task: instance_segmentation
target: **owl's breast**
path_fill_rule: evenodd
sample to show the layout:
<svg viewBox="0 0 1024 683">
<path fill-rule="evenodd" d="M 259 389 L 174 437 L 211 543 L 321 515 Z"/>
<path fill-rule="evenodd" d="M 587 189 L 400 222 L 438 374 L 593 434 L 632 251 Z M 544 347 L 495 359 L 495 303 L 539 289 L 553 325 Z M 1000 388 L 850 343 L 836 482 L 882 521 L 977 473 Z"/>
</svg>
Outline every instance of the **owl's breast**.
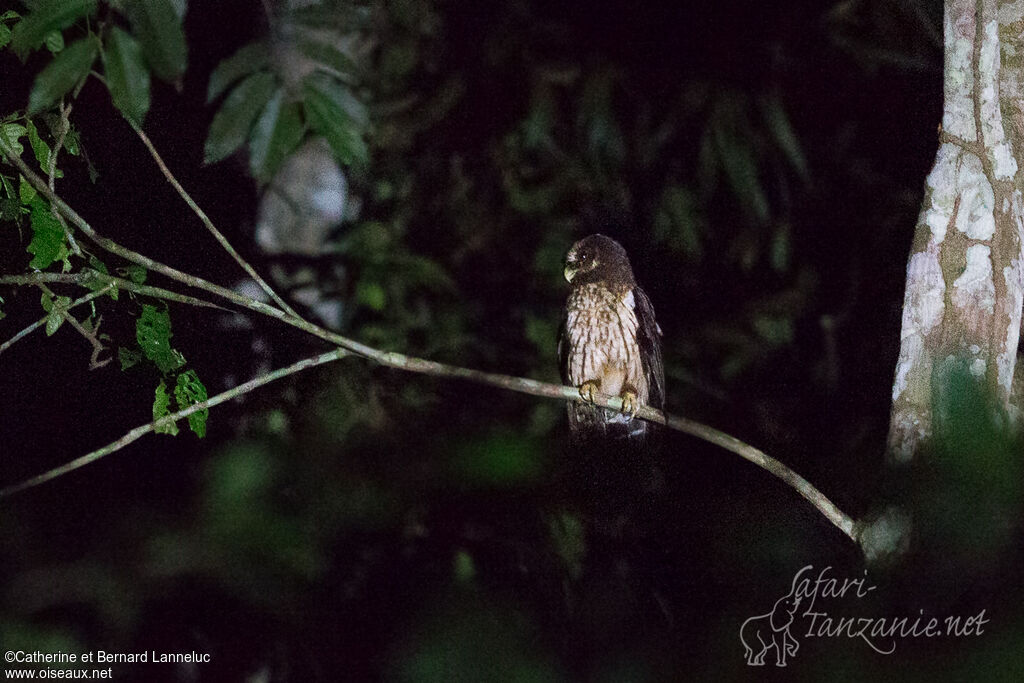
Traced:
<svg viewBox="0 0 1024 683">
<path fill-rule="evenodd" d="M 567 305 L 566 335 L 568 344 L 567 372 L 570 382 L 577 385 L 587 381 L 600 380 L 600 391 L 617 396 L 627 384 L 637 391 L 639 400 L 646 402 L 647 390 L 637 338 L 638 323 L 631 289 L 625 296 L 617 296 L 605 287 L 591 284 L 573 290 Z"/>
</svg>

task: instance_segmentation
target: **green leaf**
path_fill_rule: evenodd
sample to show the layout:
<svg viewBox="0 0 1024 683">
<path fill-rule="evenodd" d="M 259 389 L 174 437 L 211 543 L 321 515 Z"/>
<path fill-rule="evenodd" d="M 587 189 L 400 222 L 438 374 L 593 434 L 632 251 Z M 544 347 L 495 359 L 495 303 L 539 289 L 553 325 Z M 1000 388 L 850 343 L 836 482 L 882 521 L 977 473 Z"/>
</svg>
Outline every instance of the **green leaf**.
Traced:
<svg viewBox="0 0 1024 683">
<path fill-rule="evenodd" d="M 47 318 L 45 328 L 46 336 L 51 336 L 58 330 L 65 320 L 64 315 L 55 309 Z"/>
<path fill-rule="evenodd" d="M 92 277 L 83 282 L 83 285 L 92 291 L 98 291 L 105 288 L 111 284 L 110 281 L 99 277 Z M 90 254 L 89 261 L 91 266 L 96 271 L 105 275 L 109 275 L 109 271 L 107 267 L 104 263 L 94 256 Z M 113 300 L 117 301 L 119 297 L 119 288 L 115 285 L 109 290 L 108 294 Z"/>
<path fill-rule="evenodd" d="M 87 37 L 73 43 L 64 50 L 37 76 L 29 97 L 28 114 L 33 115 L 51 106 L 86 77 L 96 57 L 98 46 L 97 41 L 92 37 Z"/>
<path fill-rule="evenodd" d="M 50 148 L 41 138 L 35 125 L 30 118 L 27 122 L 26 128 L 27 128 L 29 142 L 37 161 L 44 170 L 48 167 L 50 154 Z"/>
<path fill-rule="evenodd" d="M 60 296 L 54 301 L 49 301 L 49 307 L 44 301 L 44 307 L 48 312 L 45 329 L 47 337 L 51 336 L 59 329 L 66 319 L 66 312 L 71 303 L 70 297 L 64 296 Z"/>
<path fill-rule="evenodd" d="M 256 119 L 274 93 L 277 85 L 273 75 L 263 70 L 250 76 L 240 83 L 227 97 L 212 121 L 205 145 L 205 163 L 215 163 L 231 155 L 245 143 Z"/>
<path fill-rule="evenodd" d="M 655 235 L 660 240 L 665 240 L 689 258 L 698 260 L 703 253 L 701 231 L 702 223 L 696 199 L 688 189 L 676 184 L 670 184 L 665 189 L 654 221 Z"/>
<path fill-rule="evenodd" d="M 133 264 L 128 266 L 124 269 L 131 280 L 137 284 L 141 285 L 145 282 L 147 275 L 147 270 L 142 266 Z"/>
<path fill-rule="evenodd" d="M 386 307 L 387 299 L 385 289 L 378 283 L 374 282 L 360 281 L 357 286 L 356 291 L 356 298 L 359 303 L 375 311 L 382 311 Z"/>
<path fill-rule="evenodd" d="M 780 97 L 776 93 L 761 100 L 761 106 L 767 126 L 776 143 L 786 156 L 791 165 L 805 183 L 809 181 L 809 173 L 806 160 L 801 147 L 798 137 L 793 129 Z"/>
<path fill-rule="evenodd" d="M 0 137 L 6 145 L 12 149 L 16 155 L 20 156 L 24 151 L 23 145 L 18 141 L 26 134 L 27 130 L 24 126 L 16 123 L 7 123 L 5 124 L 0 124 Z"/>
<path fill-rule="evenodd" d="M 78 133 L 69 122 L 69 128 L 65 135 L 64 144 L 64 148 L 73 156 L 78 156 L 81 150 L 80 145 L 79 135 Z"/>
<path fill-rule="evenodd" d="M 303 97 L 307 119 L 314 130 L 326 139 L 336 158 L 345 165 L 366 164 L 369 156 L 367 147 L 362 135 L 359 119 L 354 116 L 361 109 L 365 115 L 365 108 L 351 94 L 347 87 L 330 79 L 320 79 L 312 77 L 306 80 L 303 91 Z"/>
<path fill-rule="evenodd" d="M 118 352 L 118 356 L 122 371 L 134 366 L 142 360 L 143 356 L 140 351 L 123 347 L 119 347 Z"/>
<path fill-rule="evenodd" d="M 19 201 L 14 199 L 2 199 L 0 202 L 0 221 L 4 221 L 17 222 L 23 212 Z"/>
<path fill-rule="evenodd" d="M 144 304 L 142 314 L 136 323 L 136 338 L 143 352 L 148 359 L 154 362 L 161 371 L 166 374 L 179 368 L 185 364 L 185 359 L 180 352 L 173 349 L 170 344 L 171 330 L 171 324 L 168 312 L 148 304 Z"/>
<path fill-rule="evenodd" d="M 175 391 L 175 399 L 180 410 L 200 402 L 207 400 L 208 396 L 207 391 L 194 370 L 189 370 L 178 375 Z M 188 416 L 189 425 L 191 429 L 199 438 L 204 438 L 206 431 L 206 424 L 209 413 L 209 409 L 203 409 Z"/>
<path fill-rule="evenodd" d="M 52 151 L 48 144 L 42 140 L 34 123 L 29 119 L 27 123 L 28 139 L 36 159 L 42 169 L 48 173 L 50 166 Z M 63 172 L 55 166 L 54 171 L 54 178 L 63 178 Z"/>
<path fill-rule="evenodd" d="M 167 391 L 165 383 L 162 379 L 155 390 L 155 396 L 152 411 L 154 421 L 167 416 L 171 414 L 170 407 L 170 396 Z M 172 420 L 156 425 L 154 432 L 158 433 L 169 434 L 173 436 L 178 434 L 179 430 L 176 424 Z"/>
<path fill-rule="evenodd" d="M 267 41 L 257 41 L 243 46 L 231 56 L 221 61 L 211 74 L 208 86 L 207 103 L 211 102 L 223 92 L 233 83 L 246 76 L 264 68 L 269 63 L 270 51 Z"/>
<path fill-rule="evenodd" d="M 44 44 L 51 53 L 55 54 L 64 49 L 65 45 L 64 39 L 62 33 L 55 29 L 47 34 L 44 39 Z"/>
<path fill-rule="evenodd" d="M 327 75 L 314 73 L 306 78 L 304 84 L 305 89 L 311 88 L 329 98 L 334 105 L 340 108 L 349 119 L 361 130 L 367 128 L 369 124 L 369 117 L 366 105 L 354 95 L 350 87 Z"/>
<path fill-rule="evenodd" d="M 0 24 L 0 48 L 4 47 L 10 42 L 12 35 L 11 29 L 4 24 Z"/>
<path fill-rule="evenodd" d="M 358 79 L 358 68 L 351 58 L 329 41 L 306 38 L 298 41 L 296 46 L 299 52 L 316 63 L 318 68 L 325 71 L 331 75 L 348 83 L 355 83 Z"/>
<path fill-rule="evenodd" d="M 720 162 L 734 194 L 740 199 L 741 206 L 760 224 L 768 222 L 770 215 L 770 207 L 759 177 L 759 172 L 753 149 L 753 141 L 748 138 L 741 138 L 738 133 L 720 124 L 714 126 L 714 140 Z"/>
<path fill-rule="evenodd" d="M 48 267 L 55 261 L 62 259 L 66 253 L 65 236 L 62 226 L 52 214 L 48 206 L 38 197 L 32 201 L 30 219 L 33 232 L 33 238 L 27 248 L 28 253 L 33 254 L 33 258 L 29 265 L 33 268 L 42 270 Z"/>
<path fill-rule="evenodd" d="M 108 87 L 115 107 L 128 119 L 141 126 L 150 105 L 150 74 L 143 61 L 142 50 L 138 42 L 130 34 L 114 26 L 103 54 L 104 68 Z"/>
<path fill-rule="evenodd" d="M 19 176 L 19 186 L 18 197 L 23 205 L 30 205 L 37 196 L 37 192 L 34 187 L 30 184 L 24 176 Z"/>
<path fill-rule="evenodd" d="M 774 233 L 770 247 L 770 262 L 773 269 L 777 272 L 783 272 L 788 268 L 790 261 L 790 233 L 787 225 L 784 224 Z"/>
<path fill-rule="evenodd" d="M 250 168 L 253 176 L 262 182 L 268 182 L 289 154 L 300 142 L 305 132 L 301 117 L 301 106 L 294 102 L 285 102 L 286 93 L 280 87 L 267 104 L 252 130 L 249 146 L 250 156 Z"/>
<path fill-rule="evenodd" d="M 65 29 L 82 16 L 93 13 L 96 8 L 96 0 L 39 0 L 31 4 L 32 11 L 14 26 L 11 42 L 11 47 L 20 59 L 24 61 L 30 51 L 37 49 L 42 45 L 48 34 Z"/>
<path fill-rule="evenodd" d="M 128 0 L 125 12 L 139 41 L 147 61 L 155 74 L 163 80 L 170 82 L 177 80 L 185 71 L 187 63 L 187 47 L 181 18 L 170 0 Z"/>
</svg>

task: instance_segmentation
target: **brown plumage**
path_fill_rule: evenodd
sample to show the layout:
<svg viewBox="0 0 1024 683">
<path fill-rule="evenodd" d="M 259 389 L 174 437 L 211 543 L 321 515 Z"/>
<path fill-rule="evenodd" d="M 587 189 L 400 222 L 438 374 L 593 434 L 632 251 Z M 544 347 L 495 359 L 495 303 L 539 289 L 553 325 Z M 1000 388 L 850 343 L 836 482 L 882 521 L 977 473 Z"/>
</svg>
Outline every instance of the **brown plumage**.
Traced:
<svg viewBox="0 0 1024 683">
<path fill-rule="evenodd" d="M 559 350 L 564 382 L 579 387 L 583 399 L 591 399 L 595 392 L 619 396 L 624 400 L 622 413 L 585 403 L 571 402 L 568 408 L 570 428 L 577 439 L 598 436 L 641 438 L 649 431 L 649 423 L 634 417 L 639 406 L 647 405 L 661 409 L 664 403 L 664 373 L 661 354 L 661 333 L 648 297 L 637 285 L 626 252 L 620 244 L 604 235 L 590 235 L 573 245 L 566 257 L 565 276 L 572 286 L 567 302 Z"/>
</svg>

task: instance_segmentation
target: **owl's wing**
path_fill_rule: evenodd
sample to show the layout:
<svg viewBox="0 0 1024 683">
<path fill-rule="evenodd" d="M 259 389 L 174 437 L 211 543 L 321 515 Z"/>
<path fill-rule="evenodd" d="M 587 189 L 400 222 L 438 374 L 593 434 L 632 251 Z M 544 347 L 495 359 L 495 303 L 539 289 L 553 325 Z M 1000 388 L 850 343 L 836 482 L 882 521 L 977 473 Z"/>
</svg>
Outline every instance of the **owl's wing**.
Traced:
<svg viewBox="0 0 1024 683">
<path fill-rule="evenodd" d="M 655 319 L 653 307 L 645 292 L 638 287 L 634 287 L 634 302 L 638 325 L 637 339 L 641 354 L 644 372 L 648 382 L 648 404 L 659 409 L 663 409 L 665 400 L 665 379 L 661 348 L 662 344 L 662 331 Z"/>
<path fill-rule="evenodd" d="M 567 335 L 568 309 L 563 309 L 559 331 L 557 349 L 560 376 L 563 384 L 568 384 L 568 355 L 569 345 Z"/>
</svg>

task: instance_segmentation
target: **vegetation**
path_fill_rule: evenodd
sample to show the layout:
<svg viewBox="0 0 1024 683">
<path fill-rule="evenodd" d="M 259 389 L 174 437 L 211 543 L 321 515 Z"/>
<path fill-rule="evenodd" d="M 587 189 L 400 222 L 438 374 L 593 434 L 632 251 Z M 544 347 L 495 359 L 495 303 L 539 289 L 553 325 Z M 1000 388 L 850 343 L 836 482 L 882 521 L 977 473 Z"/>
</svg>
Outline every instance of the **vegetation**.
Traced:
<svg viewBox="0 0 1024 683">
<path fill-rule="evenodd" d="M 794 678 L 930 678 L 1019 671 L 1024 629 L 1018 562 L 1021 548 L 1020 439 L 986 426 L 964 377 L 952 375 L 953 419 L 932 456 L 899 473 L 886 467 L 885 449 L 907 253 L 941 119 L 941 7 L 937 2 L 725 3 L 717 6 L 395 0 L 296 2 L 145 0 L 28 0 L 0 6 L 0 383 L 5 399 L 0 487 L 10 487 L 91 454 L 46 483 L 0 499 L 0 643 L 10 651 L 209 652 L 212 661 L 189 668 L 151 664 L 114 664 L 120 680 L 505 680 L 737 678 L 748 672 L 738 634 L 745 619 L 767 612 L 806 564 L 878 586 L 870 598 L 830 602 L 834 616 L 973 615 L 987 609 L 986 631 L 970 638 L 900 639 L 887 657 L 854 638 L 804 637 L 789 666 Z M 647 463 L 622 463 L 606 452 L 589 480 L 567 444 L 563 403 L 450 377 L 415 359 L 557 384 L 556 338 L 566 291 L 561 258 L 576 237 L 602 231 L 624 243 L 665 333 L 669 412 L 712 425 L 764 450 L 800 473 L 854 519 L 901 523 L 885 511 L 898 502 L 915 521 L 914 544 L 896 561 L 866 566 L 863 552 L 790 487 L 713 444 L 669 431 Z M 323 143 L 336 217 L 303 233 L 302 248 L 263 241 L 271 197 L 305 218 L 317 211 L 281 188 L 303 154 Z"/>
</svg>

